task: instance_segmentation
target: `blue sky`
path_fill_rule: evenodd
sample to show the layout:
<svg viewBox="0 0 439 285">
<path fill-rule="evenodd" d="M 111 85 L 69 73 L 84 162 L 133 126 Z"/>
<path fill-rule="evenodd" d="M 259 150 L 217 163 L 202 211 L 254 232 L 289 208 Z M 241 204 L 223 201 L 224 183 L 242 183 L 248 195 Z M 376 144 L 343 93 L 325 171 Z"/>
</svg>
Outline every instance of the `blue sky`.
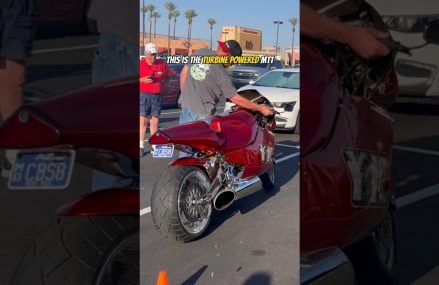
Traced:
<svg viewBox="0 0 439 285">
<path fill-rule="evenodd" d="M 234 25 L 257 29 L 262 31 L 262 42 L 263 46 L 268 45 L 274 46 L 276 41 L 276 25 L 272 22 L 275 20 L 280 20 L 284 22 L 279 27 L 279 38 L 278 43 L 281 47 L 281 50 L 291 46 L 292 36 L 292 25 L 286 20 L 293 17 L 298 18 L 300 23 L 300 17 L 299 0 L 192 0 L 171 0 L 177 7 L 181 14 L 177 19 L 176 36 L 182 37 L 186 37 L 188 25 L 187 20 L 184 16 L 184 12 L 189 9 L 194 9 L 199 15 L 193 19 L 192 37 L 202 39 L 210 40 L 210 28 L 207 22 L 208 18 L 214 18 L 217 22 L 213 30 L 213 40 L 217 39 L 222 26 Z M 161 16 L 157 21 L 157 33 L 167 35 L 168 20 L 167 17 L 167 11 L 164 7 L 165 0 L 144 0 L 140 0 L 140 7 L 144 1 L 145 4 L 153 4 Z M 299 46 L 300 36 L 299 38 L 300 25 L 297 23 L 294 44 L 295 46 Z M 149 23 L 147 15 L 146 18 L 146 30 L 149 31 Z M 140 13 L 140 30 L 142 30 L 142 17 Z M 171 26 L 171 35 L 173 32 L 173 26 Z"/>
</svg>

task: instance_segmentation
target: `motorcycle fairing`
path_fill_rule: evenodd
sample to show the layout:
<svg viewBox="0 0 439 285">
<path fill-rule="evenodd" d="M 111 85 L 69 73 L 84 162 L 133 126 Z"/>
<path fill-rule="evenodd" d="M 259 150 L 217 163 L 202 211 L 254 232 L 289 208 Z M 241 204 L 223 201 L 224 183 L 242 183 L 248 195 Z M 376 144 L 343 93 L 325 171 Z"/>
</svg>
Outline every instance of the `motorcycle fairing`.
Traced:
<svg viewBox="0 0 439 285">
<path fill-rule="evenodd" d="M 139 193 L 138 189 L 116 188 L 112 189 L 108 189 L 95 192 L 81 196 L 74 200 L 60 207 L 57 212 L 59 215 L 66 216 L 103 216 L 126 215 L 139 215 L 140 208 L 139 201 Z"/>
<path fill-rule="evenodd" d="M 244 166 L 244 171 L 242 177 L 243 178 L 254 176 L 258 176 L 264 173 L 269 170 L 272 166 L 274 162 L 274 134 L 267 130 L 262 128 L 258 128 L 256 136 L 254 141 L 250 145 L 245 148 L 239 149 L 225 154 L 226 160 L 230 163 Z M 272 156 L 267 162 L 262 159 L 268 154 L 263 154 L 264 149 L 272 154 Z M 261 146 L 263 147 L 261 152 Z"/>
<path fill-rule="evenodd" d="M 217 124 L 221 130 L 218 134 L 219 140 L 224 142 L 221 148 L 221 152 L 225 154 L 240 149 L 244 148 L 251 144 L 255 140 L 258 128 L 256 120 L 250 112 L 246 110 L 238 109 L 237 111 L 230 113 L 226 116 L 215 116 L 212 120 L 212 124 Z"/>
<path fill-rule="evenodd" d="M 203 121 L 195 121 L 186 123 L 160 131 L 154 134 L 149 140 L 149 144 L 163 144 L 163 140 L 159 137 L 162 133 L 167 139 L 166 143 L 179 145 L 179 144 L 188 146 L 196 150 L 203 151 L 212 151 L 218 149 L 219 145 L 218 138 L 216 134 L 212 129 L 209 124 Z"/>
<path fill-rule="evenodd" d="M 344 247 L 351 244 L 373 229 L 382 219 L 386 213 L 390 202 L 391 190 L 390 186 L 391 164 L 379 162 L 368 166 L 376 167 L 375 172 L 385 172 L 377 176 L 374 182 L 379 183 L 377 190 L 366 189 L 361 193 L 381 192 L 378 204 L 365 203 L 369 194 L 362 195 L 359 201 L 354 195 L 354 189 L 352 176 L 359 173 L 351 173 L 348 163 L 345 158 L 345 152 L 353 150 L 365 152 L 371 156 L 376 155 L 382 157 L 387 153 L 386 160 L 390 162 L 391 158 L 393 139 L 393 132 L 392 119 L 386 114 L 384 109 L 367 100 L 352 96 L 346 96 L 342 102 L 334 129 L 329 141 L 323 148 L 301 159 L 300 199 L 301 207 L 301 252 L 307 252 L 334 245 Z M 361 186 L 373 187 L 373 184 L 365 184 Z"/>
</svg>

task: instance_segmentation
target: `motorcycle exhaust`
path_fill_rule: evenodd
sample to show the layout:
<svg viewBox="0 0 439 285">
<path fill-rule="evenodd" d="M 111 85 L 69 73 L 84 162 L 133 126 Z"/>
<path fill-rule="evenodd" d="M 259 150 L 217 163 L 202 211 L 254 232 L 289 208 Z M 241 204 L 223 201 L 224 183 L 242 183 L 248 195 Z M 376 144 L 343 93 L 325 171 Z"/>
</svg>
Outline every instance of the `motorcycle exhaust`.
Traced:
<svg viewBox="0 0 439 285">
<path fill-rule="evenodd" d="M 223 210 L 229 207 L 236 199 L 236 195 L 235 191 L 229 190 L 222 190 L 215 196 L 213 201 L 213 205 L 216 210 Z"/>
<path fill-rule="evenodd" d="M 223 210 L 229 207 L 235 200 L 240 199 L 253 193 L 260 189 L 257 187 L 250 187 L 255 185 L 260 179 L 256 177 L 252 179 L 242 183 L 236 186 L 234 190 L 228 190 L 228 189 L 220 191 L 213 199 L 213 205 L 216 210 Z"/>
</svg>

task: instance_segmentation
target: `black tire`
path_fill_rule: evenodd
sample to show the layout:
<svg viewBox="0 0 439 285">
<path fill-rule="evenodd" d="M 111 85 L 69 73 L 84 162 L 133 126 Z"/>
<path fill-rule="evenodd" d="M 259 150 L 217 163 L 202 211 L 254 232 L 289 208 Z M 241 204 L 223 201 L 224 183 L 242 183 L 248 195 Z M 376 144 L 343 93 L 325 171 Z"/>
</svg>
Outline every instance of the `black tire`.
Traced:
<svg viewBox="0 0 439 285">
<path fill-rule="evenodd" d="M 189 224 L 184 222 L 186 212 L 184 208 L 185 203 L 179 200 L 180 195 L 185 195 L 185 191 L 191 187 L 186 187 L 188 179 L 193 176 L 197 176 L 201 179 L 209 180 L 204 171 L 197 167 L 191 166 L 180 166 L 176 167 L 168 167 L 156 181 L 153 187 L 151 199 L 151 211 L 154 224 L 157 229 L 166 239 L 185 242 L 192 241 L 201 236 L 208 226 L 210 219 L 212 209 L 211 202 L 207 205 L 201 206 L 205 211 L 199 218 L 195 217 L 193 222 L 202 221 L 200 229 L 196 228 L 192 232 Z M 208 184 L 203 184 L 202 191 L 207 191 Z"/>
<path fill-rule="evenodd" d="M 272 190 L 275 188 L 276 178 L 276 170 L 275 163 L 271 169 L 260 176 L 259 177 L 265 190 Z"/>
<path fill-rule="evenodd" d="M 296 134 L 300 134 L 300 112 L 299 112 L 297 117 L 296 124 L 296 125 L 293 132 Z"/>
<path fill-rule="evenodd" d="M 389 211 L 385 218 L 372 233 L 368 237 L 347 251 L 353 264 L 357 281 L 359 285 L 373 284 L 382 285 L 387 285 L 396 284 L 397 257 L 396 253 L 397 251 L 395 235 L 395 227 L 393 219 L 393 213 Z M 386 229 L 388 237 L 387 236 L 388 246 L 383 246 L 382 239 L 381 238 L 383 229 Z"/>
<path fill-rule="evenodd" d="M 108 284 L 123 285 L 139 285 L 139 217 L 116 216 L 118 217 L 66 217 L 58 218 L 57 223 L 34 241 L 32 247 L 26 252 L 14 273 L 10 283 L 14 285 L 23 285 L 27 284 L 42 285 L 77 284 L 104 285 Z M 110 268 L 113 274 L 106 274 Z"/>
</svg>

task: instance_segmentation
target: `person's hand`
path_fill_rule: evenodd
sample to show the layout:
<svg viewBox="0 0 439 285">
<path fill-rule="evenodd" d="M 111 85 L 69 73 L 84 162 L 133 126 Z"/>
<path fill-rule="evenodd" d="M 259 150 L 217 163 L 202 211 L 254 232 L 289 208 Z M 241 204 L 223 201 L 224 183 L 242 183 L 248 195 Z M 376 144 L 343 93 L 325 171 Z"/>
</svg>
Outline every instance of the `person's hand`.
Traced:
<svg viewBox="0 0 439 285">
<path fill-rule="evenodd" d="M 148 84 L 153 83 L 153 79 L 152 79 L 148 76 L 143 76 L 145 77 L 141 77 L 140 80 L 141 83 L 145 83 Z"/>
<path fill-rule="evenodd" d="M 368 59 L 386 55 L 391 51 L 378 39 L 384 39 L 390 36 L 388 33 L 382 32 L 371 28 L 361 27 L 352 27 L 346 35 L 346 43 L 359 55 L 364 58 Z"/>
<path fill-rule="evenodd" d="M 263 105 L 261 105 L 259 110 L 263 115 L 267 117 L 268 116 L 274 115 L 273 114 L 273 109 L 270 107 Z"/>
</svg>

